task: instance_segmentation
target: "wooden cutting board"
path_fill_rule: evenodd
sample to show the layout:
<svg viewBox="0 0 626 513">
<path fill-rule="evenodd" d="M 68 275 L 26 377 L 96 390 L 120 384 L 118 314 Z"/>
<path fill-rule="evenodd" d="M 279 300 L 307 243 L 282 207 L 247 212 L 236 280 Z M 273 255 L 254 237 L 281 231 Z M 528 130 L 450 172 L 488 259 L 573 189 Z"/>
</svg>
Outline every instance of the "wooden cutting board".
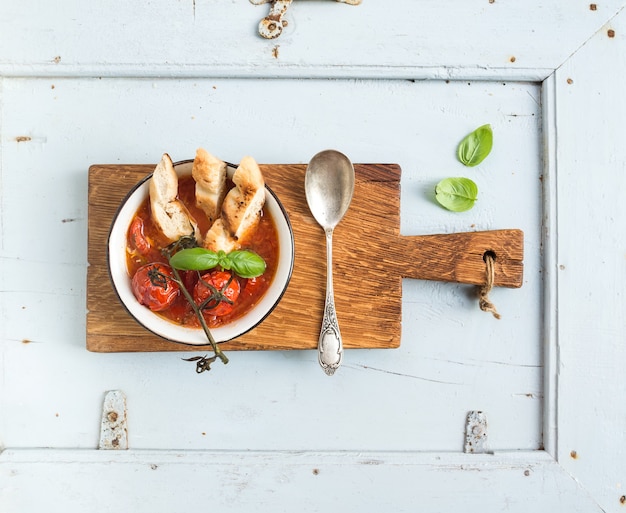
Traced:
<svg viewBox="0 0 626 513">
<path fill-rule="evenodd" d="M 354 199 L 346 216 L 335 230 L 333 251 L 335 303 L 345 348 L 394 348 L 401 344 L 402 277 L 480 285 L 485 282 L 484 254 L 489 251 L 495 253 L 495 286 L 521 287 L 523 271 L 523 233 L 519 230 L 508 230 L 420 236 L 400 236 L 400 167 L 395 164 L 355 164 L 356 181 Z M 295 242 L 295 261 L 292 279 L 279 305 L 261 325 L 235 340 L 222 344 L 224 350 L 316 349 L 323 312 L 326 276 L 325 236 L 308 210 L 304 190 L 305 165 L 294 165 L 261 165 L 266 183 L 279 197 L 291 220 Z M 121 305 L 109 281 L 106 259 L 106 249 L 109 226 L 121 201 L 134 184 L 153 170 L 155 165 L 94 165 L 89 168 L 88 226 L 87 327 L 86 345 L 89 351 L 103 352 L 204 350 L 204 346 L 189 346 L 164 340 L 138 325 Z"/>
</svg>

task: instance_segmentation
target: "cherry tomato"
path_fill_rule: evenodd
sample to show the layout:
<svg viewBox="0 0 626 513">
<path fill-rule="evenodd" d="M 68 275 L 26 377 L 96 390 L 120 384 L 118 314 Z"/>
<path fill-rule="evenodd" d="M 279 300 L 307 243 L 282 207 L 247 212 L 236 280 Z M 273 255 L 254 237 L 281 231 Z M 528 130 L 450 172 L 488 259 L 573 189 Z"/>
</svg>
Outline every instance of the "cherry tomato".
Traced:
<svg viewBox="0 0 626 513">
<path fill-rule="evenodd" d="M 153 311 L 162 311 L 168 308 L 175 300 L 179 296 L 180 290 L 178 284 L 171 279 L 172 273 L 171 267 L 167 265 L 159 263 L 153 263 L 142 266 L 137 270 L 132 279 L 132 290 L 139 303 L 145 305 Z"/>
<path fill-rule="evenodd" d="M 129 247 L 131 251 L 131 257 L 137 266 L 139 265 L 156 262 L 163 262 L 165 261 L 158 248 L 153 245 L 149 237 L 145 235 L 144 228 L 144 220 L 140 217 L 135 217 L 131 223 L 128 232 Z"/>
<path fill-rule="evenodd" d="M 222 316 L 231 313 L 238 298 L 240 293 L 240 285 L 238 280 L 230 272 L 222 271 L 212 271 L 201 276 L 194 289 L 194 299 L 197 305 L 201 305 L 206 302 L 206 307 L 202 310 L 215 316 Z"/>
<path fill-rule="evenodd" d="M 129 228 L 129 240 L 132 247 L 137 250 L 140 254 L 146 255 L 150 252 L 151 248 L 150 242 L 147 239 L 144 234 L 144 225 L 143 220 L 139 217 L 135 217 L 132 222 Z"/>
<path fill-rule="evenodd" d="M 181 280 L 186 290 L 192 292 L 197 282 L 199 277 L 197 271 L 183 271 L 179 271 Z"/>
<path fill-rule="evenodd" d="M 252 297 L 263 284 L 265 280 L 260 275 L 259 277 L 251 278 L 247 279 L 245 285 L 241 294 L 245 294 Z"/>
</svg>

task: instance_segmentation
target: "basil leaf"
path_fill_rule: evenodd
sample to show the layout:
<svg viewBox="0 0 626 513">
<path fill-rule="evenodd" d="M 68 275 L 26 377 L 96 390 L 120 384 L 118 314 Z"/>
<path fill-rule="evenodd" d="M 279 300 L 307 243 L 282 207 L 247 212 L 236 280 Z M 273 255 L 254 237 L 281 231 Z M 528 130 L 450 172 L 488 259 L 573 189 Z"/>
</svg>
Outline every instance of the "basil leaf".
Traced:
<svg viewBox="0 0 626 513">
<path fill-rule="evenodd" d="M 481 163 L 490 153 L 493 145 L 493 134 L 491 125 L 487 124 L 478 128 L 466 136 L 459 144 L 457 151 L 457 155 L 460 162 L 469 167 L 475 166 Z"/>
<path fill-rule="evenodd" d="M 223 250 L 219 250 L 217 254 L 218 264 L 221 268 L 226 270 L 230 270 L 232 267 L 231 261 L 229 257 L 229 254 L 226 254 Z"/>
<path fill-rule="evenodd" d="M 238 275 L 244 278 L 253 278 L 259 276 L 265 272 L 266 264 L 262 257 L 254 252 L 246 250 L 238 250 L 228 254 L 232 270 Z"/>
<path fill-rule="evenodd" d="M 461 177 L 455 178 L 447 178 L 440 181 L 435 188 L 436 200 L 446 209 L 456 212 L 461 212 L 469 210 L 473 207 L 478 195 L 478 187 L 471 179 Z"/>
<path fill-rule="evenodd" d="M 200 271 L 210 269 L 216 267 L 219 262 L 218 255 L 214 252 L 204 248 L 197 247 L 195 248 L 184 249 L 174 254 L 170 259 L 170 265 L 175 268 L 181 270 L 195 270 Z"/>
</svg>

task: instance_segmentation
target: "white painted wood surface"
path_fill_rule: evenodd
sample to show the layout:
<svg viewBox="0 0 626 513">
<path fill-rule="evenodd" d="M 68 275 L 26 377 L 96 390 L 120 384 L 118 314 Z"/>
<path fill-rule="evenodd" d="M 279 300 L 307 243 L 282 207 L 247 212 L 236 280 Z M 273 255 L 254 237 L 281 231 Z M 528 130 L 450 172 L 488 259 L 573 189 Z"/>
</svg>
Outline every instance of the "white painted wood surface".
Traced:
<svg viewBox="0 0 626 513">
<path fill-rule="evenodd" d="M 313 1 L 295 0 L 286 16 L 289 23 L 280 38 L 267 41 L 257 35 L 257 24 L 268 12 L 268 6 L 254 6 L 246 0 L 158 0 L 140 4 L 111 0 L 94 4 L 67 0 L 52 3 L 33 0 L 14 2 L 2 0 L 0 65 L 4 75 L 177 76 L 344 76 L 353 74 L 370 77 L 391 76 L 413 76 L 417 67 L 420 75 L 439 78 L 502 77 L 503 73 L 541 80 L 562 64 L 623 7 L 623 0 L 599 1 L 593 11 L 588 1 L 562 2 L 535 0 L 515 2 L 480 0 L 452 0 L 443 7 L 436 2 L 401 0 L 390 7 L 387 2 L 371 0 L 356 7 L 325 0 Z"/>
<path fill-rule="evenodd" d="M 12 461 L 3 467 L 10 478 L 3 494 L 10 511 L 36 511 L 41 509 L 44 495 L 47 505 L 60 505 L 78 511 L 80 507 L 97 513 L 117 510 L 132 511 L 184 512 L 204 507 L 226 512 L 255 511 L 414 511 L 418 510 L 435 511 L 570 511 L 590 513 L 602 512 L 593 499 L 582 493 L 576 480 L 544 453 L 530 463 L 523 453 L 506 453 L 501 459 L 480 455 L 411 453 L 334 453 L 298 452 L 260 453 L 117 451 L 114 459 L 110 452 L 7 450 L 5 458 Z M 37 494 L 19 493 L 24 489 L 32 489 L 34 482 L 41 486 Z"/>
<path fill-rule="evenodd" d="M 146 5 L 10 2 L 0 1 L 0 329 L 2 378 L 0 388 L 0 510 L 26 512 L 52 504 L 65 511 L 107 511 L 112 488 L 129 511 L 187 511 L 201 502 L 230 512 L 256 509 L 345 510 L 448 511 L 462 504 L 467 511 L 621 511 L 626 488 L 625 267 L 624 150 L 620 123 L 626 113 L 625 2 L 573 3 L 458 1 L 442 5 L 405 0 L 389 4 L 367 0 L 358 8 L 330 2 L 293 2 L 287 31 L 272 43 L 259 38 L 254 30 L 266 11 L 247 2 L 152 2 Z M 402 232 L 406 234 L 516 227 L 526 232 L 525 282 L 521 290 L 497 289 L 492 296 L 504 318 L 500 322 L 479 311 L 469 287 L 405 280 L 402 347 L 391 351 L 347 351 L 345 368 L 329 379 L 316 367 L 315 352 L 232 353 L 230 364 L 200 377 L 175 354 L 90 354 L 84 349 L 87 198 L 87 168 L 91 163 L 154 163 L 163 151 L 187 159 L 199 144 L 232 161 L 249 152 L 263 162 L 306 162 L 316 151 L 332 145 L 359 162 L 398 162 L 402 167 Z M 96 452 L 103 397 L 112 388 L 127 393 L 129 451 Z M 435 206 L 429 192 L 440 178 L 458 175 L 474 177 L 481 190 L 480 202 L 469 214 L 453 215 Z M 497 136 L 493 154 L 478 169 L 467 170 L 454 160 L 454 146 L 466 132 L 490 121 Z M 490 455 L 462 454 L 466 412 L 477 408 L 488 413 Z M 162 35 L 165 18 L 172 37 Z"/>
</svg>

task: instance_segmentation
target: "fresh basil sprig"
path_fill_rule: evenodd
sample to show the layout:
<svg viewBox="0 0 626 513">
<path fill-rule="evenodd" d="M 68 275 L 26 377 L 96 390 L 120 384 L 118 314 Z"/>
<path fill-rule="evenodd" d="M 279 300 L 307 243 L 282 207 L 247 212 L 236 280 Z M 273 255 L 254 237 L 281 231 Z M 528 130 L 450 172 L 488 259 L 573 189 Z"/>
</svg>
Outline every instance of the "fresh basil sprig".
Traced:
<svg viewBox="0 0 626 513">
<path fill-rule="evenodd" d="M 478 188 L 475 182 L 467 178 L 462 177 L 448 178 L 441 180 L 435 187 L 436 199 L 442 206 L 449 210 L 456 212 L 463 212 L 472 208 L 478 196 Z"/>
<path fill-rule="evenodd" d="M 265 272 L 266 264 L 263 258 L 255 252 L 247 250 L 238 250 L 228 253 L 221 250 L 216 252 L 203 248 L 197 247 L 195 248 L 183 249 L 174 254 L 170 259 L 170 265 L 179 270 L 192 270 L 201 271 L 211 269 L 218 266 L 227 270 L 232 270 L 238 275 L 243 278 L 253 278 L 259 276 Z"/>
<path fill-rule="evenodd" d="M 469 167 L 473 167 L 481 163 L 490 153 L 493 145 L 493 132 L 490 124 L 486 124 L 478 128 L 466 136 L 459 144 L 457 150 L 457 155 L 460 162 Z"/>
</svg>

